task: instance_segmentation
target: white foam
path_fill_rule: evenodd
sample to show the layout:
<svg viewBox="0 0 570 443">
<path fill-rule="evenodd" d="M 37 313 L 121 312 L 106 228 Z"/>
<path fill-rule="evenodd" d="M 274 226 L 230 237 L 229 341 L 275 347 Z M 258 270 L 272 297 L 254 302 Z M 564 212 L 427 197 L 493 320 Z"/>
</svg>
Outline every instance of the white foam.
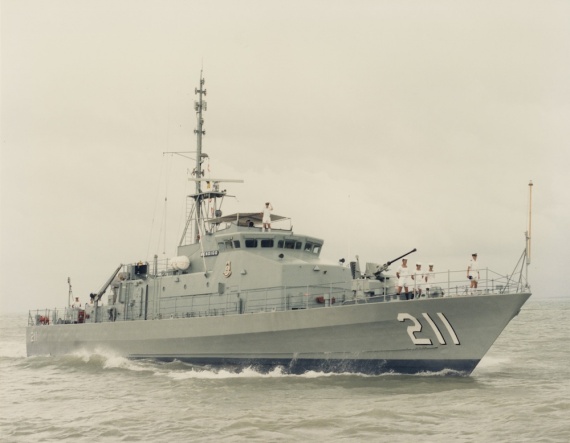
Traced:
<svg viewBox="0 0 570 443">
<path fill-rule="evenodd" d="M 74 358 L 80 359 L 83 363 L 100 365 L 104 369 L 123 369 L 135 371 L 147 371 L 152 369 L 144 362 L 141 362 L 129 359 L 123 356 L 116 354 L 111 351 L 104 349 L 97 349 L 93 352 L 85 350 L 79 350 L 71 354 L 70 355 Z"/>
<path fill-rule="evenodd" d="M 260 372 L 250 366 L 239 371 L 234 371 L 226 369 L 199 368 L 193 367 L 186 370 L 179 370 L 157 371 L 155 375 L 160 376 L 164 375 L 176 380 L 195 379 L 257 379 L 287 378 L 308 379 L 328 378 L 337 377 L 376 377 L 379 375 L 372 375 L 357 373 L 345 372 L 341 373 L 335 372 L 328 372 L 310 371 L 300 374 L 291 374 L 284 372 L 283 368 L 278 367 L 268 372 Z M 391 375 L 399 375 L 401 374 L 387 373 L 380 376 Z"/>
<path fill-rule="evenodd" d="M 165 375 L 175 380 L 194 379 L 215 379 L 262 378 L 274 378 L 286 376 L 283 372 L 281 368 L 277 368 L 267 373 L 261 373 L 250 367 L 244 369 L 238 372 L 225 369 L 198 369 L 194 367 L 187 370 L 170 370 L 162 374 L 157 373 L 156 375 Z"/>
<path fill-rule="evenodd" d="M 477 367 L 478 368 L 486 369 L 489 368 L 495 368 L 501 366 L 502 366 L 510 361 L 510 359 L 506 357 L 502 357 L 488 356 L 488 355 L 483 357 L 483 358 L 479 363 Z"/>
<path fill-rule="evenodd" d="M 491 373 L 499 371 L 504 367 L 510 365 L 510 359 L 506 357 L 484 356 L 477 366 L 474 371 L 473 370 L 474 375 L 481 374 Z"/>
<path fill-rule="evenodd" d="M 264 379 L 285 378 L 312 379 L 342 377 L 357 377 L 362 378 L 400 376 L 438 377 L 454 375 L 464 375 L 464 373 L 450 369 L 445 369 L 435 372 L 421 372 L 413 375 L 394 372 L 388 372 L 376 375 L 348 372 L 324 372 L 311 370 L 300 374 L 288 374 L 283 367 L 277 367 L 268 372 L 261 372 L 252 367 L 236 369 L 232 368 L 222 368 L 202 367 L 177 361 L 166 363 L 149 360 L 133 360 L 114 353 L 106 349 L 97 349 L 93 352 L 81 350 L 75 352 L 70 356 L 86 364 L 100 365 L 103 370 L 118 369 L 140 372 L 146 371 L 160 377 L 167 377 L 174 380 L 199 379 L 209 380 L 239 379 Z M 508 359 L 487 357 L 479 365 L 483 370 L 495 368 L 503 364 Z"/>
</svg>

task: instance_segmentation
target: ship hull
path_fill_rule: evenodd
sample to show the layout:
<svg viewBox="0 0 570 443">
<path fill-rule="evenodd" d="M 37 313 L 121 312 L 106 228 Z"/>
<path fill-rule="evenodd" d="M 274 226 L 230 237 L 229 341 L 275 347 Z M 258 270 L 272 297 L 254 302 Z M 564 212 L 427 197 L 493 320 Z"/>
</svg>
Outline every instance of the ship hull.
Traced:
<svg viewBox="0 0 570 443">
<path fill-rule="evenodd" d="M 318 359 L 294 358 L 278 359 L 256 358 L 251 359 L 229 358 L 190 358 L 180 357 L 175 359 L 171 358 L 159 358 L 155 360 L 169 362 L 176 360 L 205 367 L 220 368 L 238 372 L 244 368 L 250 368 L 262 373 L 267 373 L 277 369 L 287 374 L 303 374 L 307 372 L 340 373 L 354 373 L 370 375 L 377 375 L 387 373 L 404 374 L 437 373 L 444 372 L 448 375 L 469 375 L 481 360 L 456 360 L 444 359 L 440 360 L 432 359 L 421 360 L 415 359 L 392 360 L 378 359 L 340 359 L 322 358 Z"/>
<path fill-rule="evenodd" d="M 27 331 L 27 355 L 60 355 L 83 352 L 119 355 L 129 358 L 168 361 L 176 360 L 197 364 L 236 368 L 253 367 L 263 371 L 279 367 L 285 372 L 300 373 L 312 370 L 326 372 L 353 372 L 371 374 L 390 372 L 405 373 L 436 372 L 448 370 L 469 374 L 529 297 L 530 293 L 514 293 L 358 304 L 294 310 L 205 317 L 75 324 L 28 326 Z"/>
</svg>

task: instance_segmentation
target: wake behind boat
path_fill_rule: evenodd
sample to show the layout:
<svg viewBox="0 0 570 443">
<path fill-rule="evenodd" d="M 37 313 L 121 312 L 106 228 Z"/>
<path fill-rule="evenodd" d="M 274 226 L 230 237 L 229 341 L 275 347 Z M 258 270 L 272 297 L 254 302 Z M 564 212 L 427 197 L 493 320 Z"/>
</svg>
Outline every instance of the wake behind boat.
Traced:
<svg viewBox="0 0 570 443">
<path fill-rule="evenodd" d="M 177 360 L 199 364 L 258 368 L 264 370 L 280 367 L 286 372 L 301 373 L 310 370 L 375 374 L 386 372 L 411 373 L 448 370 L 469 374 L 531 295 L 523 272 L 527 258 L 526 249 L 513 274 L 503 275 L 481 269 L 477 288 L 470 288 L 463 271 L 433 274 L 427 282 L 424 278 L 408 280 L 408 291 L 398 289 L 398 279 L 388 271 L 393 263 L 411 254 L 414 250 L 384 264 L 368 263 L 362 269 L 358 260 L 348 263 L 330 263 L 320 257 L 324 242 L 319 238 L 293 232 L 287 217 L 261 212 L 252 212 L 223 215 L 221 208 L 227 193 L 220 184 L 234 181 L 203 176 L 202 163 L 207 156 L 202 151 L 205 80 L 201 77 L 195 107 L 197 114 L 197 153 L 193 179 L 196 189 L 176 256 L 166 262 L 140 262 L 117 266 L 99 292 L 91 294 L 91 305 L 30 311 L 26 342 L 28 355 L 57 355 L 83 351 L 95 353 L 107 351 L 131 358 L 148 358 L 168 361 Z"/>
</svg>

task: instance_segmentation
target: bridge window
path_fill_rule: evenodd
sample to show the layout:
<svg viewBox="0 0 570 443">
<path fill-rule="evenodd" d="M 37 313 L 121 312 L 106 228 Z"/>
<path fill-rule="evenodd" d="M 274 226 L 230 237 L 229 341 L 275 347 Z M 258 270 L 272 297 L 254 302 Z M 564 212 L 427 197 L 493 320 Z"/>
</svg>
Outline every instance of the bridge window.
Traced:
<svg viewBox="0 0 570 443">
<path fill-rule="evenodd" d="M 288 239 L 290 240 L 279 240 L 278 244 L 278 248 L 291 249 L 301 249 L 302 243 L 294 240 Z"/>
<path fill-rule="evenodd" d="M 270 248 L 274 247 L 274 240 L 272 239 L 262 239 L 261 242 L 261 247 L 264 248 Z"/>
<path fill-rule="evenodd" d="M 233 243 L 235 249 L 236 247 L 236 249 L 241 247 L 240 242 L 239 240 L 234 240 Z"/>
<path fill-rule="evenodd" d="M 294 249 L 295 243 L 295 241 L 293 240 L 286 240 L 284 246 L 285 249 Z"/>
<path fill-rule="evenodd" d="M 220 250 L 232 249 L 233 247 L 232 241 L 230 240 L 224 240 L 223 242 L 219 242 L 218 245 Z"/>
<path fill-rule="evenodd" d="M 309 252 L 311 252 L 315 254 L 319 254 L 322 246 L 321 244 L 315 244 L 310 242 L 306 242 L 305 244 L 304 251 Z"/>
<path fill-rule="evenodd" d="M 245 244 L 246 248 L 257 248 L 258 244 L 258 240 L 256 239 L 245 239 Z"/>
</svg>

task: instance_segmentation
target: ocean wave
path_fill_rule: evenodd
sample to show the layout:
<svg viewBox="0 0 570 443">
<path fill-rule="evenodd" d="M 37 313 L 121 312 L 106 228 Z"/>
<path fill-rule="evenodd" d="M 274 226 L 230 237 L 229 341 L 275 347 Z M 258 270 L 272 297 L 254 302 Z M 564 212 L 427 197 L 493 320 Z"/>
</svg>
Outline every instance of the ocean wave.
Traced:
<svg viewBox="0 0 570 443">
<path fill-rule="evenodd" d="M 78 371 L 92 372 L 119 371 L 138 373 L 143 372 L 159 377 L 165 377 L 177 381 L 190 379 L 215 380 L 238 379 L 275 379 L 279 378 L 294 379 L 354 378 L 369 379 L 391 377 L 449 377 L 466 376 L 464 372 L 448 369 L 444 369 L 440 371 L 426 371 L 411 375 L 394 372 L 388 372 L 374 375 L 361 373 L 347 372 L 330 372 L 310 370 L 300 374 L 289 373 L 285 367 L 277 367 L 270 370 L 263 370 L 253 366 L 246 367 L 197 365 L 176 360 L 169 362 L 163 362 L 151 359 L 132 359 L 103 350 L 97 350 L 96 352 L 80 351 L 70 354 L 59 356 L 36 356 L 26 357 L 20 354 L 16 354 L 10 357 L 0 357 L 0 361 L 5 360 L 29 368 L 40 369 L 44 367 L 56 367 Z M 483 369 L 493 368 L 503 363 L 507 359 L 486 358 L 482 365 Z"/>
</svg>

